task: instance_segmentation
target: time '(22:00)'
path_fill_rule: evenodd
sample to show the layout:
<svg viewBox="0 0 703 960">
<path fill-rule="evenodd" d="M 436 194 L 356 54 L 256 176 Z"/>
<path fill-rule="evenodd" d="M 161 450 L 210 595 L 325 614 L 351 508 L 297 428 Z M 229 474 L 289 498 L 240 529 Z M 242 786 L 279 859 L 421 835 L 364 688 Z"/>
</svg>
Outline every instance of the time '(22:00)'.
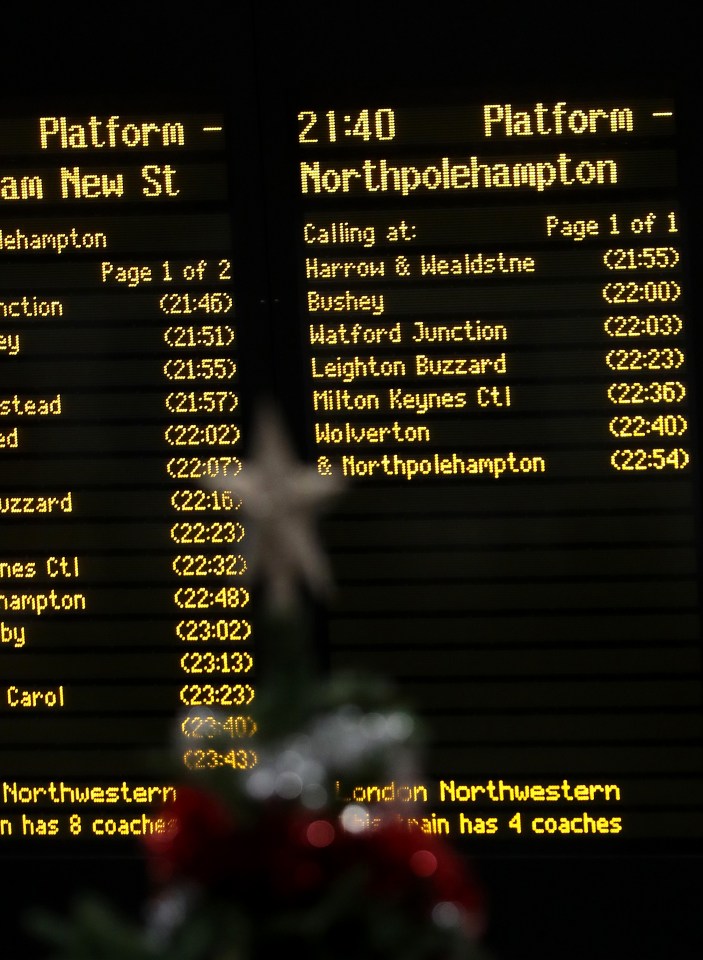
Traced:
<svg viewBox="0 0 703 960">
<path fill-rule="evenodd" d="M 681 310 L 683 292 L 681 281 L 658 273 L 679 267 L 680 253 L 676 247 L 606 251 L 602 262 L 608 271 L 618 271 L 617 279 L 609 280 L 600 288 L 606 305 L 617 310 L 604 318 L 603 331 L 610 344 L 604 356 L 604 367 L 619 378 L 606 386 L 607 401 L 619 409 L 608 421 L 609 435 L 628 444 L 610 451 L 610 466 L 616 471 L 627 475 L 685 470 L 691 462 L 690 450 L 680 445 L 680 439 L 688 434 L 689 423 L 685 412 L 688 388 L 685 376 L 686 355 L 682 340 L 685 325 Z M 636 273 L 633 277 L 623 276 L 622 271 Z"/>
</svg>

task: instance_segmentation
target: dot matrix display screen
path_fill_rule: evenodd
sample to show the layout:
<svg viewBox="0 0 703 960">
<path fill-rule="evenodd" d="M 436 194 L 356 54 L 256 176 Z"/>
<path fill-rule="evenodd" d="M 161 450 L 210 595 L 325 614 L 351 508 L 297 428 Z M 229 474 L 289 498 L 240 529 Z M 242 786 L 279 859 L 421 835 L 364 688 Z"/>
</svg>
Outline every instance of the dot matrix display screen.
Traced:
<svg viewBox="0 0 703 960">
<path fill-rule="evenodd" d="M 425 830 L 467 837 L 505 839 L 679 838 L 700 836 L 700 625 L 698 613 L 696 395 L 687 222 L 676 152 L 677 107 L 670 99 L 500 100 L 417 108 L 383 102 L 342 109 L 324 102 L 299 111 L 299 311 L 305 354 L 309 444 L 321 472 L 346 478 L 353 491 L 326 529 L 342 589 L 326 627 L 332 664 L 351 667 L 360 662 L 397 676 L 430 718 L 435 741 L 428 758 L 433 782 L 342 785 L 350 799 L 426 800 Z"/>
<path fill-rule="evenodd" d="M 406 805 L 423 830 L 490 849 L 619 849 L 630 841 L 676 845 L 701 840 L 701 751 L 697 392 L 692 227 L 680 131 L 689 123 L 676 98 L 613 92 L 569 99 L 556 89 L 528 100 L 517 86 L 512 95 L 437 99 L 307 99 L 256 121 L 285 148 L 257 163 L 241 146 L 241 119 L 232 105 L 166 103 L 156 111 L 131 100 L 115 111 L 41 110 L 0 120 L 0 509 L 4 531 L 0 556 L 0 846 L 44 852 L 96 845 L 106 853 L 164 826 L 153 810 L 178 787 L 155 758 L 181 723 L 183 768 L 252 769 L 258 757 L 251 708 L 265 674 L 246 568 L 247 526 L 239 499 L 226 487 L 246 459 L 250 414 L 266 388 L 286 411 L 302 456 L 347 488 L 322 527 L 337 583 L 335 598 L 318 616 L 320 650 L 331 669 L 353 668 L 392 677 L 431 730 L 426 769 L 419 779 L 378 783 L 338 782 L 340 799 Z M 216 724 L 232 743 L 224 752 L 207 743 Z"/>
</svg>

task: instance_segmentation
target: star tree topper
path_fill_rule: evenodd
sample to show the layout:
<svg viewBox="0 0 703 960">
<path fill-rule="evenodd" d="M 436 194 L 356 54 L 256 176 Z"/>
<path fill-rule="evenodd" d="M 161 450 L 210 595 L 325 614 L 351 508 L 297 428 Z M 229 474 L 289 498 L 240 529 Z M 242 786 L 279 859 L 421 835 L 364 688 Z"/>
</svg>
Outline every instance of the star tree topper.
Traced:
<svg viewBox="0 0 703 960">
<path fill-rule="evenodd" d="M 242 499 L 242 512 L 245 519 L 248 568 L 252 575 L 264 583 L 272 608 L 280 612 L 290 609 L 296 601 L 299 583 L 304 581 L 315 594 L 328 593 L 332 582 L 326 556 L 319 542 L 315 523 L 317 516 L 341 488 L 340 481 L 330 476 L 322 476 L 315 467 L 304 464 L 296 458 L 279 417 L 272 406 L 268 405 L 261 409 L 255 422 L 251 457 L 245 461 L 238 477 L 213 482 L 212 486 L 231 490 Z"/>
</svg>

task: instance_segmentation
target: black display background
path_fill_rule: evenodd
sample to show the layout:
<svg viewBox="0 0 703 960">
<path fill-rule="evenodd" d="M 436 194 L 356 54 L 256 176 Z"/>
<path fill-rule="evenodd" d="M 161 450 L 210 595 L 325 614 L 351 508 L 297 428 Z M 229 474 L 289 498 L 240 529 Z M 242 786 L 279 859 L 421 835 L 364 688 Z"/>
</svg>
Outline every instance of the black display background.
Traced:
<svg viewBox="0 0 703 960">
<path fill-rule="evenodd" d="M 248 223 L 251 240 L 242 250 L 252 282 L 243 308 L 272 324 L 281 346 L 296 310 L 297 254 L 287 241 L 297 160 L 289 151 L 296 138 L 295 114 L 300 101 L 360 104 L 380 101 L 398 91 L 411 102 L 480 99 L 485 88 L 514 98 L 517 83 L 524 101 L 546 89 L 558 90 L 561 98 L 632 91 L 646 95 L 676 95 L 686 101 L 691 122 L 684 132 L 689 231 L 694 262 L 700 263 L 702 210 L 698 190 L 701 140 L 696 107 L 700 94 L 700 64 L 693 15 L 676 2 L 649 16 L 628 4 L 593 10 L 544 5 L 526 10 L 499 6 L 491 12 L 455 2 L 416 10 L 387 3 L 345 10 L 317 2 L 282 9 L 269 3 L 224 5 L 204 2 L 183 13 L 130 5 L 112 9 L 83 5 L 38 16 L 4 16 L 4 114 L 32 115 L 68 98 L 90 110 L 139 110 L 160 102 L 170 109 L 234 110 L 242 125 L 241 138 L 229 137 L 234 171 L 246 170 L 247 190 L 237 190 L 233 216 Z M 676 854 L 562 857 L 479 855 L 476 862 L 492 907 L 488 942 L 498 960 L 533 957 L 694 957 L 703 945 L 700 915 L 702 884 L 700 851 Z M 7 892 L 0 913 L 8 936 L 0 951 L 11 960 L 46 955 L 17 931 L 16 919 L 26 907 L 39 902 L 62 909 L 77 891 L 94 888 L 131 913 L 139 912 L 145 888 L 140 862 L 130 859 L 105 861 L 98 855 L 49 863 L 29 858 L 3 861 Z M 298 390 L 283 348 L 273 357 L 264 352 L 263 339 L 251 381 L 277 391 Z M 692 314 L 701 301 L 700 282 L 688 294 Z M 303 419 L 292 425 L 302 440 Z M 260 199 L 268 198 L 264 217 Z"/>
</svg>

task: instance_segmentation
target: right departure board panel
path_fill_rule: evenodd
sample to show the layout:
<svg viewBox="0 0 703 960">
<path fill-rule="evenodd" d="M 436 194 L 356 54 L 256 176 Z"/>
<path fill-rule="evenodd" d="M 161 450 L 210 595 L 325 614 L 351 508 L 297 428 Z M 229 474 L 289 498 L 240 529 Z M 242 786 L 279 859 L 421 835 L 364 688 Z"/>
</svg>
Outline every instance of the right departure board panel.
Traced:
<svg viewBox="0 0 703 960">
<path fill-rule="evenodd" d="M 431 735 L 427 780 L 383 784 L 339 783 L 339 796 L 358 801 L 423 801 L 423 830 L 479 839 L 622 844 L 623 838 L 683 841 L 703 834 L 700 814 L 703 778 L 698 597 L 694 348 L 687 298 L 686 206 L 678 168 L 675 100 L 511 101 L 501 97 L 474 104 L 409 108 L 388 104 L 305 103 L 298 112 L 300 329 L 306 380 L 309 452 L 322 474 L 346 478 L 347 494 L 325 526 L 339 590 L 326 630 L 331 663 L 393 676 L 427 719 Z"/>
</svg>

